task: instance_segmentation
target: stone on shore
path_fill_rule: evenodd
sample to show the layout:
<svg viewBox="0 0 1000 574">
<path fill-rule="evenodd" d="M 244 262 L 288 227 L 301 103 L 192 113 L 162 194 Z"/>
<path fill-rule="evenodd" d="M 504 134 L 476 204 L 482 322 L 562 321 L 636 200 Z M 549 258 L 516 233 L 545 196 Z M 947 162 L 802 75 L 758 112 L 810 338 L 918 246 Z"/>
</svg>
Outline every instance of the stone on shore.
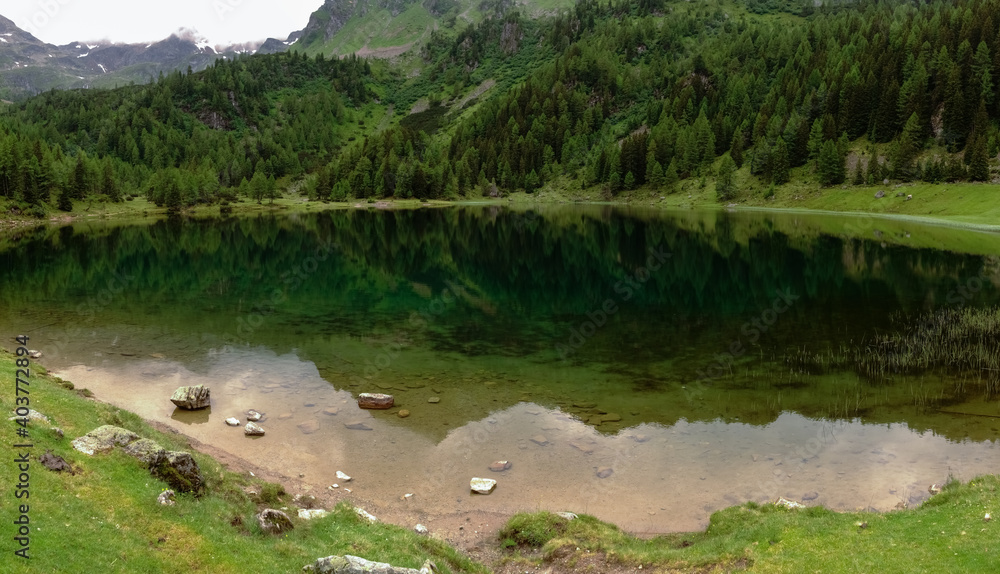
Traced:
<svg viewBox="0 0 1000 574">
<path fill-rule="evenodd" d="M 178 388 L 172 395 L 170 400 L 178 407 L 187 410 L 196 410 L 208 407 L 210 406 L 210 389 L 201 384 L 194 386 L 187 386 Z"/>
<path fill-rule="evenodd" d="M 395 567 L 390 564 L 375 562 L 351 555 L 339 556 L 334 555 L 318 559 L 313 563 L 303 567 L 303 572 L 312 572 L 316 574 L 432 574 L 437 571 L 437 567 L 430 560 L 426 560 L 420 570 L 408 568 Z"/>
<path fill-rule="evenodd" d="M 280 534 L 294 529 L 294 527 L 289 516 L 280 510 L 270 509 L 266 509 L 257 515 L 258 525 L 263 532 L 267 534 Z"/>
<path fill-rule="evenodd" d="M 175 505 L 175 491 L 167 489 L 169 490 L 164 491 L 158 496 L 157 501 L 160 505 L 167 506 L 171 506 Z"/>
<path fill-rule="evenodd" d="M 470 482 L 470 487 L 472 491 L 478 494 L 488 495 L 494 490 L 497 484 L 497 480 L 482 478 L 472 478 Z"/>
<path fill-rule="evenodd" d="M 394 397 L 391 395 L 380 393 L 361 393 L 357 398 L 359 408 L 381 410 L 390 409 L 394 404 Z"/>
<path fill-rule="evenodd" d="M 248 422 L 244 428 L 245 436 L 265 436 L 265 430 L 257 424 L 252 422 Z"/>
<path fill-rule="evenodd" d="M 368 522 L 373 524 L 378 522 L 377 518 L 363 509 L 359 507 L 355 507 L 354 510 L 357 516 Z"/>
<path fill-rule="evenodd" d="M 323 509 L 298 509 L 298 518 L 305 520 L 310 520 L 325 517 L 329 512 Z"/>
<path fill-rule="evenodd" d="M 490 464 L 489 469 L 494 472 L 502 472 L 508 470 L 512 467 L 511 461 L 504 460 L 502 461 L 496 461 Z"/>
<path fill-rule="evenodd" d="M 427 535 L 429 532 L 428 528 L 422 524 L 417 523 L 414 527 L 414 532 L 421 535 Z"/>
<path fill-rule="evenodd" d="M 341 481 L 346 483 L 352 481 L 352 477 L 348 476 L 347 474 L 343 472 L 338 470 L 337 472 L 336 470 L 336 478 Z"/>
<path fill-rule="evenodd" d="M 104 425 L 72 441 L 73 448 L 85 454 L 93 456 L 94 454 L 112 451 L 116 446 L 127 446 L 140 438 L 136 433 L 122 428 L 110 425 Z"/>
<path fill-rule="evenodd" d="M 577 514 L 570 512 L 557 512 L 556 515 L 561 517 L 568 521 L 570 521 L 574 520 L 579 517 L 578 516 Z"/>
</svg>

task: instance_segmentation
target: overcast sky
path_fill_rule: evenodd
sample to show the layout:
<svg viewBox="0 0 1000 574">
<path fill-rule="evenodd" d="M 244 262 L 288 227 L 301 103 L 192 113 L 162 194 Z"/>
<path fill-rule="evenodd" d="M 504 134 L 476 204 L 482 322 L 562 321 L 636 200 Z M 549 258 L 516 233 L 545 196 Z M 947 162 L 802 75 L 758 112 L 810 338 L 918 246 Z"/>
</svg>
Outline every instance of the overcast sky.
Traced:
<svg viewBox="0 0 1000 574">
<path fill-rule="evenodd" d="M 273 37 L 283 39 L 290 33 L 306 26 L 310 14 L 323 4 L 323 0 L 1 0 L 0 13 L 43 41 L 59 45 L 80 41 L 109 39 L 118 42 L 136 43 L 162 39 L 181 28 L 193 29 L 213 44 L 227 44 L 257 40 Z"/>
</svg>

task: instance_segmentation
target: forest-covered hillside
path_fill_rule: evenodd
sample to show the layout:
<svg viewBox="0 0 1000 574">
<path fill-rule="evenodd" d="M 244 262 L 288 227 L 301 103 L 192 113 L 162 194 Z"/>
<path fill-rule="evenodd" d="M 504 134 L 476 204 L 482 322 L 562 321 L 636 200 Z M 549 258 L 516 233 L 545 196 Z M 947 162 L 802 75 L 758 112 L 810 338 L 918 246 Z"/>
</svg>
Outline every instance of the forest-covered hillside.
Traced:
<svg viewBox="0 0 1000 574">
<path fill-rule="evenodd" d="M 91 196 L 112 200 L 143 193 L 160 204 L 179 205 L 230 200 L 241 194 L 259 199 L 289 187 L 318 199 L 385 197 L 452 198 L 535 190 L 548 185 L 576 188 L 599 187 L 608 197 L 640 187 L 668 194 L 684 178 L 712 179 L 721 198 L 732 192 L 734 171 L 776 185 L 805 172 L 822 185 L 893 180 L 988 180 L 999 148 L 1000 0 L 961 0 L 952 2 L 870 1 L 819 6 L 772 0 L 682 2 L 670 0 L 615 1 L 585 0 L 549 18 L 525 17 L 511 6 L 459 31 L 433 32 L 422 49 L 419 74 L 386 61 L 340 60 L 294 52 L 221 61 L 203 72 L 170 74 L 152 85 L 109 90 L 51 92 L 0 112 L 0 195 L 36 211 Z"/>
</svg>

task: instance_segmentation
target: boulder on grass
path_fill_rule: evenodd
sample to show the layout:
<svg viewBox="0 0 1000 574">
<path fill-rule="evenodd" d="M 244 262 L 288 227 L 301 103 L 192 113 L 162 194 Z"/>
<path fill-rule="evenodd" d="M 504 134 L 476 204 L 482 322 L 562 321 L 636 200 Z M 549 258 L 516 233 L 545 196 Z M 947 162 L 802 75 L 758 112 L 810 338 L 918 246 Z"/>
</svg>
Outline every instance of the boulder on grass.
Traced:
<svg viewBox="0 0 1000 574">
<path fill-rule="evenodd" d="M 72 441 L 73 448 L 85 454 L 93 456 L 95 454 L 109 452 L 117 446 L 126 446 L 139 439 L 137 434 L 124 428 L 108 425 L 104 425 Z"/>
<path fill-rule="evenodd" d="M 178 388 L 172 395 L 170 400 L 178 407 L 187 410 L 196 410 L 208 407 L 210 406 L 210 388 L 201 385 L 195 386 L 187 386 Z"/>
<path fill-rule="evenodd" d="M 361 393 L 358 397 L 358 404 L 360 408 L 367 409 L 377 409 L 382 410 L 392 408 L 394 404 L 394 397 L 391 395 L 379 393 Z"/>
<path fill-rule="evenodd" d="M 346 555 L 342 556 L 330 556 L 318 559 L 315 563 L 304 567 L 303 571 L 318 574 L 430 574 L 437 572 L 437 568 L 430 560 L 426 560 L 420 570 L 409 568 L 395 567 L 389 564 L 370 561 L 356 556 Z"/>
<path fill-rule="evenodd" d="M 142 438 L 124 447 L 123 452 L 141 461 L 149 467 L 155 467 L 165 455 L 166 451 L 161 445 L 150 439 L 146 438 Z"/>
<path fill-rule="evenodd" d="M 205 489 L 204 480 L 197 463 L 189 453 L 183 452 L 166 452 L 155 466 L 151 467 L 151 474 L 155 477 L 166 482 L 175 491 L 199 494 Z"/>
<path fill-rule="evenodd" d="M 279 510 L 270 509 L 266 509 L 257 515 L 258 524 L 263 532 L 267 534 L 280 534 L 292 530 L 294 527 L 288 515 Z"/>
</svg>

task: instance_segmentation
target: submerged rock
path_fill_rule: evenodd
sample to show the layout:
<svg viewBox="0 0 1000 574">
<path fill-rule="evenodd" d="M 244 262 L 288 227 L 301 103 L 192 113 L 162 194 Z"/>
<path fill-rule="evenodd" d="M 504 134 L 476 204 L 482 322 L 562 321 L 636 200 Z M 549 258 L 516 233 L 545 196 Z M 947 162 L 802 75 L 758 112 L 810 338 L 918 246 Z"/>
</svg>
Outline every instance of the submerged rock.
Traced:
<svg viewBox="0 0 1000 574">
<path fill-rule="evenodd" d="M 397 414 L 398 417 L 402 418 L 406 418 L 410 416 L 410 411 L 406 409 L 401 409 Z"/>
<path fill-rule="evenodd" d="M 255 410 L 248 410 L 246 414 L 247 416 L 247 420 L 251 422 L 255 422 L 260 421 L 263 415 Z"/>
<path fill-rule="evenodd" d="M 210 389 L 201 384 L 194 386 L 187 386 L 178 388 L 172 395 L 170 400 L 178 407 L 187 410 L 196 410 L 208 407 L 210 406 Z"/>
<path fill-rule="evenodd" d="M 270 509 L 266 509 L 257 515 L 258 525 L 263 532 L 267 534 L 279 534 L 295 529 L 288 515 L 279 510 Z"/>
<path fill-rule="evenodd" d="M 545 446 L 549 444 L 548 439 L 543 435 L 537 435 L 529 439 L 534 443 L 540 446 Z"/>
<path fill-rule="evenodd" d="M 394 404 L 394 397 L 391 395 L 380 393 L 361 393 L 358 397 L 358 407 L 365 409 L 373 409 L 382 410 L 391 408 Z"/>
<path fill-rule="evenodd" d="M 470 487 L 472 491 L 478 494 L 488 495 L 494 490 L 497 484 L 496 480 L 484 478 L 472 478 L 470 482 Z"/>
<path fill-rule="evenodd" d="M 350 430 L 359 430 L 370 431 L 373 429 L 365 423 L 361 421 L 353 421 L 345 423 L 345 427 Z"/>
<path fill-rule="evenodd" d="M 320 427 L 319 422 L 315 419 L 311 419 L 297 425 L 297 428 L 304 434 L 310 434 L 314 433 L 318 431 Z"/>
<path fill-rule="evenodd" d="M 599 478 L 604 479 L 609 477 L 614 474 L 614 470 L 610 467 L 602 467 L 597 470 L 596 475 Z"/>
<path fill-rule="evenodd" d="M 489 470 L 495 472 L 502 472 L 510 469 L 513 465 L 509 461 L 505 460 L 503 461 L 496 461 L 489 465 Z"/>
<path fill-rule="evenodd" d="M 110 425 L 104 425 L 72 441 L 73 448 L 87 455 L 92 455 L 111 451 L 115 446 L 125 446 L 139 439 L 137 434 L 126 429 Z"/>
<path fill-rule="evenodd" d="M 441 399 L 438 397 L 430 397 L 427 402 L 431 404 L 436 404 L 440 403 Z"/>
</svg>

